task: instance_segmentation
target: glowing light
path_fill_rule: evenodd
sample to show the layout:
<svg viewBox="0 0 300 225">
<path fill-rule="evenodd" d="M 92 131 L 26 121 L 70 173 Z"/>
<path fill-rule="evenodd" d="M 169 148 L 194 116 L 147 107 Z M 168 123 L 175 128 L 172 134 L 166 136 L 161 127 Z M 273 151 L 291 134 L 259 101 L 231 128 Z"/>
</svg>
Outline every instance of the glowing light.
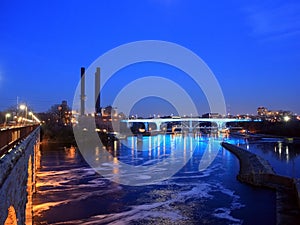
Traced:
<svg viewBox="0 0 300 225">
<path fill-rule="evenodd" d="M 65 148 L 66 156 L 66 158 L 71 159 L 75 159 L 76 155 L 76 148 L 73 146 L 69 147 L 71 148 Z"/>
<path fill-rule="evenodd" d="M 278 143 L 279 151 L 280 156 L 281 155 L 282 149 L 282 143 L 280 142 Z"/>
<path fill-rule="evenodd" d="M 32 112 L 29 112 L 29 114 L 32 118 L 33 119 L 38 123 L 42 123 L 41 122 Z M 33 121 L 32 120 L 32 122 L 33 122 Z"/>
<path fill-rule="evenodd" d="M 27 108 L 25 104 L 22 104 L 18 107 L 22 110 L 25 110 Z"/>
<path fill-rule="evenodd" d="M 143 133 L 144 131 L 145 133 L 145 129 L 141 128 L 139 128 L 139 132 Z"/>
<path fill-rule="evenodd" d="M 119 162 L 117 158 L 118 157 L 114 157 L 113 160 L 113 174 L 117 175 L 118 173 L 119 175 Z M 118 179 L 118 177 L 116 177 L 116 182 Z"/>
<path fill-rule="evenodd" d="M 288 122 L 291 118 L 289 116 L 285 116 L 284 119 L 285 122 Z"/>
<path fill-rule="evenodd" d="M 6 219 L 4 224 L 10 224 L 14 225 L 17 224 L 17 217 L 16 212 L 13 206 L 10 206 L 8 209 L 8 215 Z"/>
</svg>

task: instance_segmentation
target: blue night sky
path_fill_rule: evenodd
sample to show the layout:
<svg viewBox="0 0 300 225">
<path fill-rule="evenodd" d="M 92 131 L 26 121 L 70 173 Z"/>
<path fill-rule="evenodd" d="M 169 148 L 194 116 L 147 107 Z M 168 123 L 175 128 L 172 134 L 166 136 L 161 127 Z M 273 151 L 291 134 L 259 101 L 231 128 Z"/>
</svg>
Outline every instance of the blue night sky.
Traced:
<svg viewBox="0 0 300 225">
<path fill-rule="evenodd" d="M 233 114 L 242 113 L 256 113 L 257 106 L 265 106 L 271 109 L 286 109 L 300 114 L 299 98 L 300 94 L 300 1 L 222 1 L 175 0 L 81 1 L 58 1 L 54 0 L 34 1 L 18 1 L 0 0 L 0 111 L 16 104 L 17 95 L 20 102 L 25 102 L 37 112 L 46 111 L 54 104 L 66 99 L 70 105 L 80 77 L 80 66 L 87 67 L 103 53 L 122 44 L 142 40 L 162 40 L 176 43 L 189 49 L 201 57 L 214 73 L 223 91 L 228 111 Z M 191 81 L 178 72 L 160 65 L 155 65 L 152 72 L 166 74 L 188 90 L 196 103 L 200 114 L 207 112 L 207 103 L 203 94 Z M 133 112 L 145 115 L 153 113 L 169 114 L 172 107 L 166 102 L 147 98 L 137 104 Z M 116 75 L 111 85 L 103 89 L 102 106 L 110 105 L 116 91 L 126 84 L 126 79 Z M 138 68 L 127 68 L 123 72 L 129 76 L 127 82 L 131 81 L 150 68 L 148 63 L 147 69 Z"/>
</svg>

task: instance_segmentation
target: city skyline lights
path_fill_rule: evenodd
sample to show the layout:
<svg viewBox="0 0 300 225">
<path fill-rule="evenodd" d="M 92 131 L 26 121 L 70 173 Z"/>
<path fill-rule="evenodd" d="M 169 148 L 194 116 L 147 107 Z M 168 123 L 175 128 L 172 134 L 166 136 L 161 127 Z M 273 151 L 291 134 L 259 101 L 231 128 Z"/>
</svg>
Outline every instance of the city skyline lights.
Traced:
<svg viewBox="0 0 300 225">
<path fill-rule="evenodd" d="M 54 104 L 64 99 L 71 103 L 79 78 L 79 67 L 87 67 L 102 54 L 120 45 L 139 40 L 164 40 L 182 45 L 197 54 L 208 66 L 216 76 L 224 95 L 227 112 L 231 114 L 256 114 L 256 108 L 261 105 L 268 108 L 288 110 L 300 114 L 300 106 L 298 102 L 299 90 L 298 86 L 300 66 L 299 22 L 300 17 L 297 11 L 300 7 L 300 2 L 294 1 L 254 2 L 250 3 L 235 1 L 223 2 L 218 4 L 195 1 L 164 1 L 149 0 L 127 2 L 111 1 L 107 2 L 91 1 L 84 3 L 80 1 L 66 2 L 55 1 L 50 4 L 46 1 L 32 5 L 21 1 L 16 4 L 5 1 L 1 3 L 0 25 L 2 32 L 0 39 L 0 112 L 17 105 L 17 100 L 24 102 L 36 112 L 45 112 Z M 180 70 L 162 65 L 149 63 L 142 65 L 133 65 L 118 71 L 103 90 L 102 107 L 113 104 L 112 97 L 128 83 L 143 76 L 162 76 L 170 78 L 185 89 L 197 104 L 199 115 L 209 111 L 206 97 L 201 89 Z M 173 109 L 168 102 L 154 97 L 138 102 L 131 111 L 141 114 L 170 114 Z M 152 108 L 159 108 L 158 113 Z"/>
</svg>

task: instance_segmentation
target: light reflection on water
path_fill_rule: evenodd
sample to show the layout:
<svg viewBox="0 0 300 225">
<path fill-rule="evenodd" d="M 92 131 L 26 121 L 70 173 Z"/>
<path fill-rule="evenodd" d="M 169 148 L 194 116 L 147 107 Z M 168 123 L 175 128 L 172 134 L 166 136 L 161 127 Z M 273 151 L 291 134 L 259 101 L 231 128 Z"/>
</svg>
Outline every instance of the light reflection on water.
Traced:
<svg viewBox="0 0 300 225">
<path fill-rule="evenodd" d="M 260 156 L 268 161 L 274 170 L 277 174 L 294 178 L 300 178 L 300 143 L 287 143 L 284 139 L 280 138 L 261 138 L 253 140 L 251 138 L 246 144 L 242 145 L 242 147 Z"/>
<path fill-rule="evenodd" d="M 173 148 L 181 149 L 183 159 L 186 164 L 179 172 L 169 179 L 156 184 L 137 187 L 122 185 L 115 183 L 103 178 L 85 163 L 78 150 L 67 150 L 58 146 L 42 146 L 42 167 L 38 173 L 38 191 L 34 200 L 35 224 L 48 223 L 85 224 L 177 224 L 248 224 L 261 223 L 275 224 L 275 195 L 273 191 L 255 188 L 240 183 L 235 179 L 239 169 L 239 162 L 232 154 L 213 143 L 222 141 L 223 137 L 191 136 L 184 136 L 158 135 L 160 136 L 144 137 L 141 143 L 135 137 L 127 138 L 125 146 L 115 142 L 108 148 L 113 158 L 112 165 L 113 170 L 111 176 L 126 176 L 118 165 L 118 159 L 127 164 L 136 165 L 154 164 L 165 158 L 174 156 Z M 206 147 L 208 156 L 217 154 L 211 165 L 206 169 L 199 171 L 199 166 Z M 147 174 L 131 174 L 131 176 L 138 176 L 142 179 L 148 179 L 154 174 L 152 170 Z M 245 145 L 245 141 L 236 139 L 227 139 L 229 141 Z M 95 158 L 99 156 L 99 149 L 95 148 Z"/>
</svg>

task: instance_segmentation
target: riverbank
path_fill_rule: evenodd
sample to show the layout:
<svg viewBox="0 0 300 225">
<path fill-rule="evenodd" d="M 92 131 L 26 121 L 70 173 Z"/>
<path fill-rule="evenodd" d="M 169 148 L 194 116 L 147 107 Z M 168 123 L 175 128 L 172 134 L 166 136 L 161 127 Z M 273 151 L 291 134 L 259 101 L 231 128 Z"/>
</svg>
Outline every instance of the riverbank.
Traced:
<svg viewBox="0 0 300 225">
<path fill-rule="evenodd" d="M 300 217 L 300 186 L 299 179 L 295 180 L 291 178 L 277 175 L 272 168 L 268 162 L 260 157 L 237 146 L 227 143 L 223 142 L 221 145 L 226 149 L 233 153 L 239 159 L 240 163 L 240 170 L 237 179 L 245 183 L 255 186 L 269 188 L 276 190 L 276 202 L 277 224 L 298 224 Z"/>
<path fill-rule="evenodd" d="M 250 122 L 232 123 L 233 128 L 235 126 L 242 127 L 247 130 L 251 132 L 251 133 L 276 136 L 293 137 L 300 137 L 300 121 L 298 120 L 291 120 L 287 122 L 284 121 L 280 122 L 261 121 L 261 122 L 252 121 Z M 226 125 L 230 126 L 230 123 Z"/>
</svg>

